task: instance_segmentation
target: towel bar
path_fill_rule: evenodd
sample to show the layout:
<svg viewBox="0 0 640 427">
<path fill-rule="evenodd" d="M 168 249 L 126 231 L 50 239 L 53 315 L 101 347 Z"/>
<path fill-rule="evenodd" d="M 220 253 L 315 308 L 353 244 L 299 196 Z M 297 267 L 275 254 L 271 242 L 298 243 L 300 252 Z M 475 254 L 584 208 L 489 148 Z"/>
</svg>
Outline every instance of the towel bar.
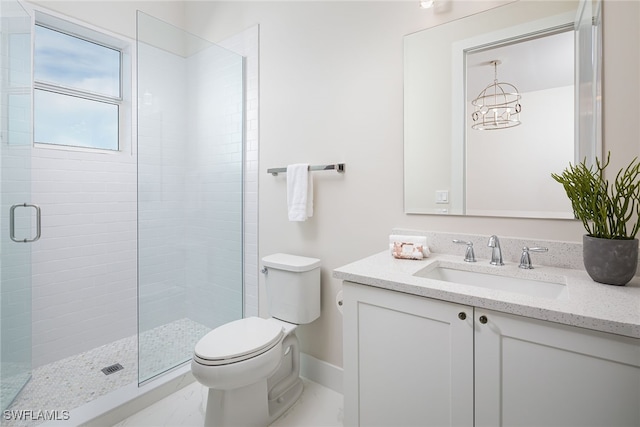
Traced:
<svg viewBox="0 0 640 427">
<path fill-rule="evenodd" d="M 313 171 L 336 170 L 339 173 L 345 173 L 345 163 L 336 163 L 338 164 L 321 165 L 309 166 L 309 171 Z M 269 173 L 276 177 L 280 173 L 286 173 L 287 169 L 286 167 L 282 168 L 271 168 L 267 169 L 267 173 Z"/>
</svg>

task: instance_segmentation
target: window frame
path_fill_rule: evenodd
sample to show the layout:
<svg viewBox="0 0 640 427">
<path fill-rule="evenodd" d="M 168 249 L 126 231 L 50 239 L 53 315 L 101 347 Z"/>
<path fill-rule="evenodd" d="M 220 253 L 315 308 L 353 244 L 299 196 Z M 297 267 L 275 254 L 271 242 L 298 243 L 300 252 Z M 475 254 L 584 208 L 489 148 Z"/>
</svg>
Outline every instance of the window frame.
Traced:
<svg viewBox="0 0 640 427">
<path fill-rule="evenodd" d="M 35 92 L 39 90 L 113 105 L 117 107 L 117 148 L 103 148 L 35 141 L 35 118 L 33 122 L 34 148 L 92 152 L 108 154 L 124 152 L 129 148 L 133 155 L 133 138 L 131 132 L 134 128 L 133 117 L 134 105 L 132 80 L 133 76 L 132 58 L 134 54 L 134 42 L 119 35 L 113 35 L 106 30 L 91 26 L 85 23 L 75 22 L 72 18 L 64 16 L 57 16 L 52 12 L 39 8 L 34 7 L 32 17 L 33 54 L 35 59 L 35 35 L 36 25 L 94 44 L 117 51 L 119 55 L 119 96 L 111 96 L 66 86 L 36 80 L 34 71 L 33 80 L 33 104 L 35 110 Z"/>
</svg>

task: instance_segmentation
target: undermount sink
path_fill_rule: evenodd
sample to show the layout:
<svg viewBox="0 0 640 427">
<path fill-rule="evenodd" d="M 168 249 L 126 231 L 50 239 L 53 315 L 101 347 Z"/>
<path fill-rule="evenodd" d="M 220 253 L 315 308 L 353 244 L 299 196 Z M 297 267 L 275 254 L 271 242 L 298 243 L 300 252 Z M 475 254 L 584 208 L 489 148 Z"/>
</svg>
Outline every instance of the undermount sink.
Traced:
<svg viewBox="0 0 640 427">
<path fill-rule="evenodd" d="M 421 270 L 414 274 L 415 276 L 442 281 L 516 293 L 530 296 L 562 300 L 568 299 L 567 286 L 563 283 L 548 281 L 519 277 L 514 277 L 461 269 L 450 266 L 437 265 L 437 266 L 429 266 Z"/>
</svg>

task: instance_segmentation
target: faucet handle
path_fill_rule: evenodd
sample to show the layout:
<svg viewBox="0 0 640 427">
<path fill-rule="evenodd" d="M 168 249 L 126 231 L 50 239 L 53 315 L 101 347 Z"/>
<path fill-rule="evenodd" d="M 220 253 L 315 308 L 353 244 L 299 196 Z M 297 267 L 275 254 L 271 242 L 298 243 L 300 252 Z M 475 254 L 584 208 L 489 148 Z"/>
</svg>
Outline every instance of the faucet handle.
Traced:
<svg viewBox="0 0 640 427">
<path fill-rule="evenodd" d="M 467 246 L 464 261 L 467 262 L 476 262 L 476 260 L 473 248 L 473 243 L 469 241 L 459 240 L 460 239 L 455 239 L 454 238 L 453 243 L 460 244 L 466 244 Z"/>
<path fill-rule="evenodd" d="M 533 269 L 529 252 L 547 252 L 549 248 L 543 247 L 534 247 L 530 248 L 525 246 L 522 250 L 523 251 L 521 256 L 519 268 L 524 269 Z"/>
</svg>

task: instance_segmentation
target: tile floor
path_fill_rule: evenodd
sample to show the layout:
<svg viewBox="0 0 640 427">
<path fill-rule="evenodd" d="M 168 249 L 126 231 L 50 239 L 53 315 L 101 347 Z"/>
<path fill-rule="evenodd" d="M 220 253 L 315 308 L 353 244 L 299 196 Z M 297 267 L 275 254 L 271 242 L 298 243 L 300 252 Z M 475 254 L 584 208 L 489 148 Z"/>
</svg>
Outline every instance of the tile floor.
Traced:
<svg viewBox="0 0 640 427">
<path fill-rule="evenodd" d="M 31 379 L 7 410 L 11 411 L 30 410 L 70 411 L 95 399 L 126 385 L 138 382 L 138 336 L 132 336 L 83 353 L 33 369 Z M 198 339 L 207 333 L 210 329 L 189 319 L 182 319 L 142 333 L 140 337 L 141 378 L 146 379 L 166 370 L 171 364 L 178 364 L 191 358 L 193 349 Z M 15 418 L 7 419 L 3 415 L 0 421 L 1 427 L 34 427 L 43 421 Z M 100 369 L 116 363 L 121 364 L 125 369 L 106 376 Z M 167 342 L 180 344 L 169 348 L 165 347 Z"/>
<path fill-rule="evenodd" d="M 207 389 L 195 381 L 181 390 L 159 401 L 117 424 L 112 427 L 202 427 L 204 423 L 204 413 L 206 405 Z M 304 388 L 303 393 L 299 399 L 292 407 L 273 423 L 271 427 L 341 427 L 343 423 L 343 395 L 309 380 L 303 378 Z"/>
</svg>

